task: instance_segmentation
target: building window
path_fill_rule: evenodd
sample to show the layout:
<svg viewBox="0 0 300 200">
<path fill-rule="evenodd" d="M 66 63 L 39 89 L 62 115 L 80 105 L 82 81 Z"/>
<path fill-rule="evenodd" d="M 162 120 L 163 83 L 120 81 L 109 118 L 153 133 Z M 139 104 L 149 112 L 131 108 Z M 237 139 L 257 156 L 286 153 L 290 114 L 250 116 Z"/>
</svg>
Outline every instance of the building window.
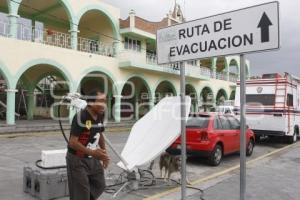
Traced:
<svg viewBox="0 0 300 200">
<path fill-rule="evenodd" d="M 287 106 L 293 106 L 293 95 L 291 94 L 287 94 Z"/>
<path fill-rule="evenodd" d="M 259 103 L 263 105 L 274 105 L 275 99 L 275 95 L 273 94 L 249 94 L 247 95 L 246 96 L 246 101 L 248 104 L 255 103 Z"/>
<path fill-rule="evenodd" d="M 131 49 L 129 50 L 139 51 L 140 53 L 141 49 L 141 41 L 134 39 L 126 37 L 125 36 L 125 40 L 124 47 L 126 49 Z"/>
</svg>

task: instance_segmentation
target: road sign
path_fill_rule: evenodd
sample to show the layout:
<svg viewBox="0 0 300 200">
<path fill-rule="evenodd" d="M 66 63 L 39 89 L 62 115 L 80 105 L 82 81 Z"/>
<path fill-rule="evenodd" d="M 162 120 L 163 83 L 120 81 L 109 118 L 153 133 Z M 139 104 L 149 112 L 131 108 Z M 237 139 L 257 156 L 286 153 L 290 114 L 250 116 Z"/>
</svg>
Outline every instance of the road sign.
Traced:
<svg viewBox="0 0 300 200">
<path fill-rule="evenodd" d="M 162 64 L 210 57 L 246 53 L 267 50 L 278 49 L 280 45 L 279 30 L 279 2 L 271 2 L 221 14 L 192 21 L 168 27 L 157 31 L 157 47 L 158 63 Z"/>
</svg>

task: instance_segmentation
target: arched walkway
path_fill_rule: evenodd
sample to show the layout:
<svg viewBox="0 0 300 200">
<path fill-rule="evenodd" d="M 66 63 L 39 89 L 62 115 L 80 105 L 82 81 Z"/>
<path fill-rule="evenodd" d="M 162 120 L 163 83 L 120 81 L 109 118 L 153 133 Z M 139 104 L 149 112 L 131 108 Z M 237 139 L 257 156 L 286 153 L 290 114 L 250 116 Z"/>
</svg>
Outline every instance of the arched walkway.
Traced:
<svg viewBox="0 0 300 200">
<path fill-rule="evenodd" d="M 207 86 L 203 88 L 200 94 L 200 99 L 201 105 L 198 106 L 200 106 L 200 110 L 206 112 L 210 111 L 211 109 L 214 105 L 214 95 L 212 89 L 208 86 Z"/>
<path fill-rule="evenodd" d="M 138 119 L 146 114 L 151 108 L 152 95 L 151 92 L 149 85 L 148 85 L 146 80 L 138 76 L 133 76 L 127 80 L 122 89 L 122 94 L 121 92 L 122 98 L 121 113 L 122 119 L 127 120 Z"/>
<path fill-rule="evenodd" d="M 225 90 L 224 89 L 220 89 L 217 93 L 216 98 L 216 103 L 217 107 L 219 105 L 223 105 L 226 100 L 228 100 L 228 96 Z"/>
<path fill-rule="evenodd" d="M 78 50 L 112 57 L 115 56 L 116 52 L 114 48 L 114 43 L 116 39 L 114 36 L 114 25 L 111 20 L 103 11 L 95 9 L 86 11 L 80 18 L 79 25 L 79 37 Z"/>
<path fill-rule="evenodd" d="M 74 16 L 73 11 L 70 5 L 68 0 L 51 0 L 43 1 L 43 3 L 39 0 L 32 0 L 28 1 L 24 0 L 17 0 L 21 3 L 17 5 L 17 14 L 20 15 L 19 23 L 17 26 L 17 38 L 19 39 L 31 41 L 44 43 L 65 48 L 71 48 L 71 37 L 69 31 L 71 29 L 74 22 Z"/>
<path fill-rule="evenodd" d="M 117 92 L 115 86 L 115 84 L 112 78 L 101 70 L 96 70 L 89 72 L 82 77 L 79 81 L 78 80 L 79 84 L 77 87 L 77 91 L 83 95 L 84 96 L 88 96 L 89 93 L 96 89 L 97 89 L 103 92 L 107 95 L 107 108 L 106 112 L 107 112 L 105 116 L 109 119 L 108 120 L 119 118 L 119 116 L 116 116 L 115 113 L 116 96 Z"/>
<path fill-rule="evenodd" d="M 230 100 L 235 100 L 235 95 L 236 91 L 234 90 L 233 90 L 230 95 L 229 101 Z"/>
<path fill-rule="evenodd" d="M 190 96 L 192 101 L 191 106 L 191 112 L 197 112 L 198 110 L 198 100 L 197 96 L 198 97 L 195 87 L 191 84 L 187 84 L 185 90 L 186 88 L 186 95 Z"/>
<path fill-rule="evenodd" d="M 19 71 L 16 81 L 15 108 L 15 112 L 20 115 L 17 119 L 26 119 L 26 118 L 30 120 L 35 119 L 56 119 L 58 116 L 58 103 L 63 96 L 67 94 L 72 86 L 71 78 L 66 74 L 57 66 L 46 64 L 38 64 L 34 65 L 28 66 Z M 61 117 L 68 118 L 69 115 L 69 111 L 66 106 L 62 106 L 61 111 Z"/>
<path fill-rule="evenodd" d="M 114 39 L 120 39 L 119 32 L 119 26 L 117 21 L 115 21 L 111 14 L 103 7 L 102 7 L 98 4 L 92 4 L 94 5 L 89 5 L 85 7 L 80 10 L 76 17 L 76 24 L 80 24 L 85 16 L 91 16 L 100 15 L 105 22 L 104 22 L 107 26 L 102 28 L 109 28 L 107 29 L 109 30 L 104 30 L 102 29 L 102 31 L 110 31 L 112 32 L 111 37 L 112 35 Z M 94 27 L 95 29 L 99 28 L 100 24 L 96 24 L 92 23 L 97 26 L 99 27 Z M 107 37 L 109 35 L 105 36 Z M 108 39 L 110 39 L 109 38 L 105 38 Z"/>
<path fill-rule="evenodd" d="M 177 95 L 175 87 L 172 83 L 166 80 L 163 80 L 165 81 L 161 81 L 156 87 L 155 92 L 155 104 L 157 103 L 163 98 L 167 96 L 175 96 Z"/>
<path fill-rule="evenodd" d="M 7 79 L 2 72 L 0 68 L 0 119 L 1 121 L 6 119 L 6 108 L 7 100 L 6 89 L 8 88 L 7 85 Z"/>
<path fill-rule="evenodd" d="M 216 61 L 216 78 L 219 79 L 223 80 L 227 80 L 228 70 L 228 65 L 225 57 L 218 57 Z"/>
</svg>

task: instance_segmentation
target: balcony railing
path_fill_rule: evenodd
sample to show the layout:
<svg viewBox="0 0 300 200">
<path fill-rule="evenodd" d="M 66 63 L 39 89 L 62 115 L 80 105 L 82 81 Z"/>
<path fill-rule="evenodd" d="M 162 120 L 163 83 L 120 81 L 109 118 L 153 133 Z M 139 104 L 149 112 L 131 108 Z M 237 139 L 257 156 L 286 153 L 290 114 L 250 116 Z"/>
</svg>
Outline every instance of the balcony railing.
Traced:
<svg viewBox="0 0 300 200">
<path fill-rule="evenodd" d="M 22 40 L 45 44 L 45 45 L 49 45 L 68 49 L 72 49 L 71 40 L 71 36 L 69 33 L 65 33 L 57 31 L 50 29 L 44 29 L 40 27 L 29 26 L 22 24 L 18 24 L 17 39 Z M 114 45 L 107 45 L 99 41 L 89 39 L 81 37 L 78 37 L 78 50 L 81 51 L 100 55 L 112 57 L 116 56 L 116 51 Z M 9 23 L 4 21 L 0 21 L 0 36 L 9 37 L 9 27 L 10 27 Z"/>
<path fill-rule="evenodd" d="M 227 74 L 224 72 L 216 72 L 216 79 L 223 80 L 227 80 Z"/>
<path fill-rule="evenodd" d="M 212 70 L 206 67 L 200 67 L 201 73 L 203 76 L 208 76 L 206 77 L 214 78 L 214 74 Z"/>
<path fill-rule="evenodd" d="M 114 57 L 116 54 L 116 50 L 114 46 L 115 45 L 106 45 L 103 43 L 99 41 L 89 39 L 80 37 L 78 39 L 78 50 L 80 51 L 97 54 L 105 56 Z"/>
<path fill-rule="evenodd" d="M 224 72 L 216 72 L 216 74 L 210 69 L 206 67 L 200 67 L 188 64 L 186 64 L 186 75 L 201 76 L 205 76 L 210 78 L 214 78 L 227 81 L 227 74 Z M 173 64 L 157 65 L 157 57 L 155 54 L 147 53 L 146 56 L 146 62 L 147 64 L 156 65 L 161 67 L 165 70 L 162 71 L 173 73 L 175 72 L 175 73 L 179 74 L 180 69 L 178 64 Z M 229 81 L 234 82 L 238 81 L 237 80 L 237 75 L 232 75 L 229 77 Z"/>
<path fill-rule="evenodd" d="M 233 82 L 237 82 L 238 80 L 238 75 L 234 74 L 230 74 L 229 77 L 229 81 Z"/>
</svg>

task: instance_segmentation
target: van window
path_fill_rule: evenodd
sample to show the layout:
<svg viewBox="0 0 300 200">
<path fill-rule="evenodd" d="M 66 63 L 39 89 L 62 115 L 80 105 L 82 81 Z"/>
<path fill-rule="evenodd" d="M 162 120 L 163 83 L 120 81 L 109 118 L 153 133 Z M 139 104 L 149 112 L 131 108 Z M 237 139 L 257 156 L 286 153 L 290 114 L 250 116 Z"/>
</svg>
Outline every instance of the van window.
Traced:
<svg viewBox="0 0 300 200">
<path fill-rule="evenodd" d="M 208 127 L 209 117 L 210 116 L 202 116 L 200 117 L 189 117 L 187 122 L 186 127 L 192 128 L 196 127 L 194 128 L 206 128 Z"/>
<path fill-rule="evenodd" d="M 246 95 L 246 102 L 249 103 L 259 103 L 263 105 L 274 105 L 275 99 L 275 95 L 273 94 L 250 94 Z"/>
<path fill-rule="evenodd" d="M 287 94 L 287 106 L 293 106 L 293 95 L 291 94 Z"/>
</svg>

